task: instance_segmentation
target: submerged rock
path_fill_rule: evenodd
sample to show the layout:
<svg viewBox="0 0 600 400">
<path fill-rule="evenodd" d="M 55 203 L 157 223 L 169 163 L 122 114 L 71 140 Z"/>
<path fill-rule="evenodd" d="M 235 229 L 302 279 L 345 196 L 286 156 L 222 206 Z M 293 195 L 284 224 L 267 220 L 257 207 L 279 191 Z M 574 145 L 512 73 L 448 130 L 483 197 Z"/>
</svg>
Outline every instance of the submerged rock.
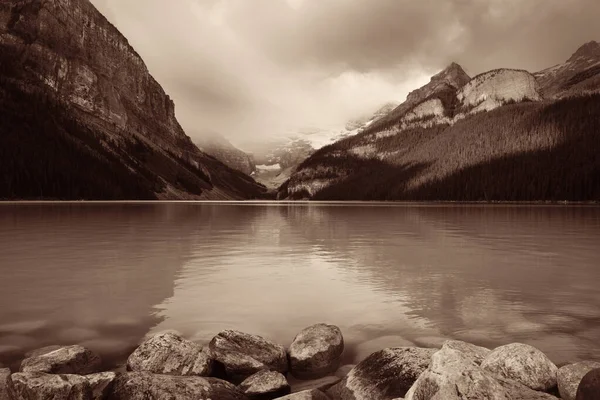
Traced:
<svg viewBox="0 0 600 400">
<path fill-rule="evenodd" d="M 16 373 L 11 376 L 16 395 L 16 399 L 39 400 L 57 399 L 64 400 L 93 400 L 91 387 L 87 379 L 79 375 L 65 374 L 50 374 L 38 372 L 26 372 L 24 373 Z"/>
<path fill-rule="evenodd" d="M 11 373 L 10 369 L 6 368 L 0 368 L 0 399 L 7 400 L 16 400 L 16 398 L 12 380 L 11 377 Z"/>
<path fill-rule="evenodd" d="M 583 377 L 590 371 L 597 368 L 600 368 L 600 363 L 592 361 L 584 361 L 566 365 L 558 369 L 557 378 L 558 388 L 560 395 L 563 400 L 575 400 L 578 387 Z"/>
<path fill-rule="evenodd" d="M 576 396 L 576 400 L 600 400 L 600 368 L 594 369 L 588 372 L 582 379 L 577 390 Z"/>
<path fill-rule="evenodd" d="M 483 369 L 508 379 L 514 380 L 534 390 L 547 391 L 557 386 L 557 373 L 558 369 L 546 355 L 534 347 L 529 345 L 517 343 L 511 344 L 499 347 L 492 351 L 484 360 L 481 365 Z"/>
<path fill-rule="evenodd" d="M 157 375 L 146 372 L 129 372 L 118 375 L 112 388 L 110 400 L 140 400 L 157 399 L 180 400 L 249 400 L 240 390 L 230 383 L 216 378 L 209 378 L 194 376 Z"/>
<path fill-rule="evenodd" d="M 211 375 L 213 362 L 207 352 L 203 350 L 202 346 L 191 341 L 185 339 L 174 333 L 161 333 L 150 338 L 141 344 L 130 356 L 127 361 L 127 369 L 131 371 L 145 371 L 159 374 L 207 376 Z"/>
<path fill-rule="evenodd" d="M 239 385 L 239 389 L 251 400 L 269 400 L 289 394 L 291 389 L 284 375 L 275 371 L 260 371 L 246 379 Z"/>
<path fill-rule="evenodd" d="M 113 372 L 104 372 L 95 374 L 85 375 L 84 377 L 90 385 L 92 392 L 92 400 L 103 400 L 107 399 L 111 390 L 117 375 Z"/>
<path fill-rule="evenodd" d="M 295 393 L 278 398 L 276 400 L 331 400 L 328 396 L 322 392 L 316 389 L 311 390 L 307 390 Z"/>
<path fill-rule="evenodd" d="M 328 391 L 334 398 L 339 398 L 343 400 L 368 400 L 373 399 L 388 400 L 404 396 L 411 386 L 428 367 L 436 350 L 432 349 L 407 347 L 385 349 L 372 354 L 352 369 L 342 381 Z"/>
<path fill-rule="evenodd" d="M 316 324 L 301 331 L 294 339 L 289 350 L 290 368 L 292 375 L 300 379 L 311 379 L 323 377 L 336 371 L 339 366 L 340 361 L 340 357 L 344 349 L 344 341 L 340 329 L 336 326 L 324 324 Z"/>
<path fill-rule="evenodd" d="M 32 356 L 22 361 L 20 370 L 23 372 L 38 372 L 58 374 L 78 374 L 82 375 L 94 373 L 100 371 L 101 363 L 100 357 L 89 349 L 78 345 L 62 347 L 55 350 L 48 351 L 49 347 L 34 352 Z"/>
<path fill-rule="evenodd" d="M 221 332 L 212 339 L 209 345 L 210 356 L 224 367 L 227 377 L 234 382 L 240 382 L 257 372 L 263 370 L 271 370 L 286 374 L 288 368 L 287 355 L 284 347 L 259 336 L 231 330 L 226 330 Z"/>
</svg>

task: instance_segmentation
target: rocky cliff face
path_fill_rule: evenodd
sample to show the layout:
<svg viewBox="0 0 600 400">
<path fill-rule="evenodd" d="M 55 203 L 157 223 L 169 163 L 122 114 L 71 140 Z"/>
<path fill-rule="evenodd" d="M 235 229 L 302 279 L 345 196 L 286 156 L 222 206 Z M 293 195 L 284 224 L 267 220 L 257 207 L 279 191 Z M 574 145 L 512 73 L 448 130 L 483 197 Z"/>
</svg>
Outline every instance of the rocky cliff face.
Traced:
<svg viewBox="0 0 600 400">
<path fill-rule="evenodd" d="M 92 136 L 128 170 L 140 175 L 152 175 L 159 187 L 155 194 L 159 198 L 242 198 L 259 196 L 263 189 L 249 178 L 240 175 L 202 153 L 184 132 L 176 119 L 173 102 L 148 71 L 143 61 L 122 35 L 95 8 L 88 0 L 23 0 L 0 3 L 0 56 L 3 66 L 3 88 L 49 99 L 59 107 L 65 118 L 90 131 Z M 142 159 L 126 150 L 134 145 L 147 155 Z M 190 184 L 183 185 L 178 177 L 185 175 Z M 159 157 L 161 166 L 156 162 Z"/>
</svg>

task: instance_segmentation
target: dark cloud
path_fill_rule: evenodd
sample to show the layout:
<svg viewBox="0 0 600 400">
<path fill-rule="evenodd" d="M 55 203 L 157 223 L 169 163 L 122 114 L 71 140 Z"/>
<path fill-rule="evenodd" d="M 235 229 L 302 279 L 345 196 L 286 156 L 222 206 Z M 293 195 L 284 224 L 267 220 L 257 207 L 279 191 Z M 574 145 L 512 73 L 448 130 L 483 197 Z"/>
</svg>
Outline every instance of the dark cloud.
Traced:
<svg viewBox="0 0 600 400">
<path fill-rule="evenodd" d="M 146 61 L 150 70 L 175 100 L 177 112 L 186 131 L 215 130 L 240 143 L 243 137 L 259 138 L 263 135 L 274 135 L 305 125 L 343 125 L 347 119 L 391 100 L 402 101 L 407 92 L 428 81 L 428 77 L 453 61 L 459 62 L 472 75 L 498 67 L 521 68 L 536 71 L 564 61 L 583 43 L 600 37 L 600 1 L 596 0 L 178 0 L 174 2 L 159 0 L 92 0 L 125 35 Z"/>
</svg>

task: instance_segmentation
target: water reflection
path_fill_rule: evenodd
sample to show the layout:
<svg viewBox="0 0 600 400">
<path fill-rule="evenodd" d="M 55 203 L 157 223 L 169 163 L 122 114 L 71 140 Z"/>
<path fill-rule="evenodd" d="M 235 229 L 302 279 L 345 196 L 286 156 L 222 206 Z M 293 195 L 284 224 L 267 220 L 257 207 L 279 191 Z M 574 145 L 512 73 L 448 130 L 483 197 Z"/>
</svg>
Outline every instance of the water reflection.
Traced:
<svg viewBox="0 0 600 400">
<path fill-rule="evenodd" d="M 404 206 L 248 204 L 90 204 L 86 205 L 0 206 L 0 243 L 5 250 L 0 255 L 0 358 L 16 357 L 25 350 L 45 344 L 81 342 L 108 354 L 111 360 L 121 359 L 146 334 L 173 328 L 198 341 L 208 341 L 218 330 L 230 328 L 261 334 L 286 344 L 305 326 L 322 321 L 340 325 L 350 349 L 346 356 L 350 362 L 359 343 L 406 342 L 433 346 L 450 337 L 492 346 L 520 340 L 540 347 L 559 363 L 569 360 L 600 358 L 600 296 L 599 277 L 600 207 L 456 206 Z"/>
</svg>

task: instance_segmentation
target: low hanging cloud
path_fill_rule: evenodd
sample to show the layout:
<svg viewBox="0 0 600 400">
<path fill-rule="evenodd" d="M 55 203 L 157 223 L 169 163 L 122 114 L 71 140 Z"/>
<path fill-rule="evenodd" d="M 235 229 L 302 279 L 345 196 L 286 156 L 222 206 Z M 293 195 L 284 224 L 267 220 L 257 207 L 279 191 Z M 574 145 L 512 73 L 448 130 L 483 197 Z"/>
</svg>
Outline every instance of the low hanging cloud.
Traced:
<svg viewBox="0 0 600 400">
<path fill-rule="evenodd" d="M 584 42 L 600 39 L 600 1 L 594 0 L 229 0 L 92 0 L 95 5 L 126 36 L 148 65 L 150 71 L 175 101 L 177 115 L 187 133 L 194 138 L 209 132 L 219 132 L 237 145 L 286 134 L 305 127 L 341 127 L 349 119 L 369 113 L 387 101 L 403 101 L 408 92 L 427 82 L 430 76 L 454 60 L 460 63 L 471 76 L 498 67 L 521 68 L 536 71 L 564 61 Z"/>
</svg>

